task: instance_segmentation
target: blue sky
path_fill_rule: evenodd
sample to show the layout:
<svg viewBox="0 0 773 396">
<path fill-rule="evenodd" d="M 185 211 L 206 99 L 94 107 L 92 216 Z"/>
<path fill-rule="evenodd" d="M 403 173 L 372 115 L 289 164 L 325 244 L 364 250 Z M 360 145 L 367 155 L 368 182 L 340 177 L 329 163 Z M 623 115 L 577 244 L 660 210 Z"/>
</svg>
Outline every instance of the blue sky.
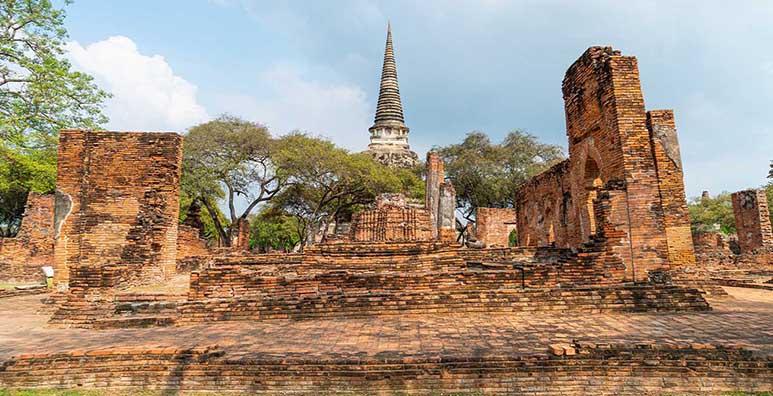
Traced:
<svg viewBox="0 0 773 396">
<path fill-rule="evenodd" d="M 471 130 L 483 130 L 496 140 L 517 127 L 527 130 L 545 141 L 566 147 L 561 81 L 568 66 L 590 45 L 610 45 L 638 58 L 647 109 L 674 108 L 679 132 L 688 196 L 700 195 L 700 190 L 731 191 L 763 184 L 773 152 L 773 4 L 769 1 L 520 1 L 486 0 L 357 1 L 157 0 L 112 1 L 78 0 L 67 9 L 66 25 L 70 32 L 69 55 L 76 67 L 94 75 L 100 84 L 115 95 L 107 109 L 114 130 L 170 130 L 182 132 L 188 127 L 225 112 L 267 124 L 276 135 L 297 129 L 329 137 L 341 146 L 358 151 L 365 148 L 376 102 L 387 20 L 392 22 L 401 92 L 412 146 L 422 156 L 430 147 L 458 142 Z"/>
</svg>

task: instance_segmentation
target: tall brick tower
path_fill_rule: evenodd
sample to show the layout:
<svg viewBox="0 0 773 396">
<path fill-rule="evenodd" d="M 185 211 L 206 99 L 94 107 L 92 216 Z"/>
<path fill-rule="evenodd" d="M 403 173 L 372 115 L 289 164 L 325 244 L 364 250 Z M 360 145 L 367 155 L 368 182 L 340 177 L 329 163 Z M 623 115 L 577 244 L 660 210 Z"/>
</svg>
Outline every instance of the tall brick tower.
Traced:
<svg viewBox="0 0 773 396">
<path fill-rule="evenodd" d="M 409 128 L 405 125 L 402 105 L 399 90 L 396 65 L 394 54 L 390 24 L 388 28 L 378 102 L 373 126 L 369 127 L 370 137 L 370 143 L 367 150 L 375 159 L 384 164 L 397 167 L 411 167 L 417 164 L 418 160 L 417 154 L 411 150 L 408 141 Z"/>
</svg>

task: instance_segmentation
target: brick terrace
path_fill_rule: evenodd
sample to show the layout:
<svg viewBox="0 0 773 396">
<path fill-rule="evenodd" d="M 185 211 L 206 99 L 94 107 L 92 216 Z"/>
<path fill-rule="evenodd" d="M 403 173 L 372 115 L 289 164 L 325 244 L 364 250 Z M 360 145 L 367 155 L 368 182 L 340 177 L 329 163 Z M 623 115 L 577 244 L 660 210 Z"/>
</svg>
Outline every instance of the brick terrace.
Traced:
<svg viewBox="0 0 773 396">
<path fill-rule="evenodd" d="M 48 314 L 41 312 L 40 295 L 0 299 L 0 317 L 15 319 L 0 321 L 0 361 L 21 353 L 64 352 L 76 349 L 81 350 L 162 346 L 171 347 L 190 347 L 216 344 L 228 354 L 273 353 L 303 353 L 306 357 L 369 356 L 387 352 L 404 355 L 431 356 L 441 354 L 523 354 L 548 351 L 548 344 L 576 339 L 601 343 L 630 343 L 653 341 L 660 344 L 685 343 L 737 344 L 765 355 L 773 355 L 773 292 L 762 290 L 727 288 L 735 298 L 712 300 L 713 311 L 702 313 L 644 313 L 630 314 L 608 313 L 566 313 L 561 315 L 536 313 L 498 315 L 494 314 L 451 314 L 384 316 L 351 319 L 329 318 L 302 321 L 282 320 L 243 322 L 225 322 L 168 328 L 101 330 L 47 328 Z"/>
</svg>

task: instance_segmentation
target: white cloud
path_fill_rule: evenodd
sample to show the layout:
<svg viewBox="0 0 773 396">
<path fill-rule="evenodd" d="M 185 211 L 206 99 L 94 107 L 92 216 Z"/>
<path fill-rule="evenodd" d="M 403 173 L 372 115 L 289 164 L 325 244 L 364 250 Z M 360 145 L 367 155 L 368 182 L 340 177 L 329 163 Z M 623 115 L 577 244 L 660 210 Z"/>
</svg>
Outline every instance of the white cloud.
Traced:
<svg viewBox="0 0 773 396">
<path fill-rule="evenodd" d="M 94 76 L 100 87 L 113 94 L 106 107 L 106 112 L 111 120 L 107 128 L 117 130 L 168 131 L 181 132 L 193 125 L 209 118 L 205 109 L 196 101 L 197 87 L 174 73 L 171 67 L 161 55 L 142 55 L 135 44 L 130 38 L 122 36 L 113 36 L 104 40 L 84 46 L 75 41 L 67 43 L 66 51 L 75 68 Z"/>
<path fill-rule="evenodd" d="M 221 95 L 218 99 L 218 108 L 225 112 L 266 124 L 274 133 L 282 134 L 295 130 L 300 130 L 329 138 L 337 144 L 351 150 L 360 151 L 366 148 L 368 141 L 368 130 L 373 112 L 362 89 L 355 85 L 324 83 L 307 79 L 297 68 L 287 64 L 271 66 L 266 72 L 259 74 L 259 84 L 266 89 L 257 96 L 240 94 L 230 95 Z"/>
</svg>

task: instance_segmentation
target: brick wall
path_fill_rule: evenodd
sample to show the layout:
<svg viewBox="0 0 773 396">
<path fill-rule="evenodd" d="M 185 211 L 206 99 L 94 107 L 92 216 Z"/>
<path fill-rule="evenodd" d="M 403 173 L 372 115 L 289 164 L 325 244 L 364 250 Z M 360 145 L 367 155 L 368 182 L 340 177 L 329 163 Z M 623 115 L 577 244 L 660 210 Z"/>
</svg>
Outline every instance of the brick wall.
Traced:
<svg viewBox="0 0 773 396">
<path fill-rule="evenodd" d="M 54 226 L 54 194 L 45 194 L 29 193 L 20 229 L 16 237 L 10 238 L 0 238 L 0 280 L 23 281 L 43 281 L 44 277 L 41 266 L 53 266 Z"/>
<path fill-rule="evenodd" d="M 57 283 L 73 283 L 75 273 L 88 277 L 74 282 L 82 287 L 115 287 L 130 283 L 140 283 L 167 278 L 173 274 L 175 267 L 179 204 L 179 188 L 182 152 L 182 136 L 172 133 L 101 132 L 75 130 L 63 130 L 59 137 L 56 203 L 55 267 Z"/>
<path fill-rule="evenodd" d="M 516 220 L 517 222 L 517 213 L 515 209 L 509 208 L 484 208 L 480 207 L 475 209 L 475 237 L 479 242 L 483 242 L 487 246 L 492 247 L 496 246 L 501 247 L 505 247 L 509 246 L 509 237 L 511 232 L 517 229 Z"/>
<path fill-rule="evenodd" d="M 377 197 L 371 209 L 358 212 L 353 214 L 351 224 L 349 228 L 349 240 L 360 242 L 369 241 L 373 242 L 396 241 L 427 241 L 432 239 L 431 215 L 427 209 L 410 204 L 402 194 L 382 194 Z"/>
<path fill-rule="evenodd" d="M 732 194 L 732 201 L 738 238 L 738 242 L 742 253 L 750 253 L 756 249 L 773 247 L 773 233 L 770 220 L 766 195 L 764 190 L 744 190 Z"/>
<path fill-rule="evenodd" d="M 206 240 L 200 237 L 200 230 L 196 228 L 183 224 L 179 224 L 178 229 L 177 248 L 176 259 L 179 260 L 193 256 L 205 256 L 211 254 L 211 251 L 208 246 Z"/>
<path fill-rule="evenodd" d="M 655 158 L 667 244 L 669 261 L 673 265 L 692 265 L 696 263 L 688 210 L 685 194 L 682 164 L 680 150 L 674 118 L 673 110 L 652 110 L 647 112 L 647 127 L 649 131 L 652 149 Z"/>
</svg>

